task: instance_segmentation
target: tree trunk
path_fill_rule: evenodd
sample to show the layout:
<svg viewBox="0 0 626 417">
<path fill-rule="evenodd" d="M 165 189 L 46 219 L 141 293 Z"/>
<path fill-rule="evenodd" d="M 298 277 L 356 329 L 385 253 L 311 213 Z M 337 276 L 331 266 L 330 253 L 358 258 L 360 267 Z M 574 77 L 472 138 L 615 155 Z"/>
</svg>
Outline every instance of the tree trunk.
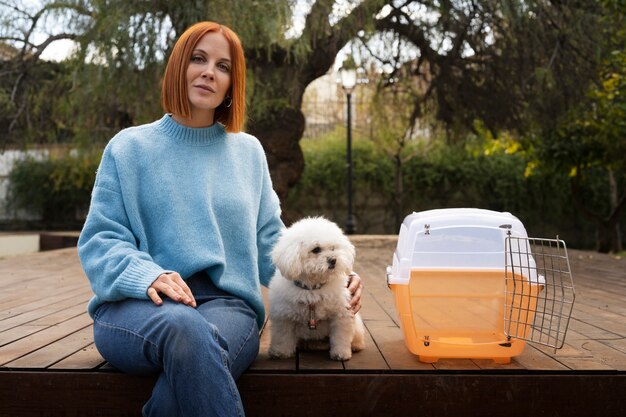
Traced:
<svg viewBox="0 0 626 417">
<path fill-rule="evenodd" d="M 402 223 L 403 203 L 404 198 L 403 191 L 402 159 L 400 155 L 398 154 L 393 157 L 395 168 L 395 192 L 394 198 L 395 202 L 394 206 L 395 230 L 399 231 Z"/>
<path fill-rule="evenodd" d="M 622 245 L 621 234 L 619 219 L 619 215 L 610 217 L 615 219 L 610 226 L 609 232 L 612 237 L 610 250 L 615 253 L 621 252 L 623 247 Z M 608 169 L 609 190 L 610 196 L 610 203 L 611 213 L 619 212 L 619 204 L 618 187 L 614 172 L 612 169 Z"/>
<path fill-rule="evenodd" d="M 274 188 L 281 200 L 285 198 L 288 192 L 299 180 L 304 169 L 304 158 L 299 143 L 305 127 L 305 117 L 299 109 L 290 109 L 286 108 L 277 113 L 275 118 L 250 121 L 247 128 L 249 133 L 257 137 L 261 142 L 266 152 L 267 157 Z"/>
<path fill-rule="evenodd" d="M 252 75 L 252 80 L 248 123 L 245 130 L 259 138 L 266 152 L 274 187 L 281 200 L 285 198 L 288 192 L 299 180 L 304 169 L 304 160 L 299 141 L 304 131 L 305 119 L 300 109 L 305 89 L 313 81 L 327 72 L 333 64 L 338 51 L 364 27 L 373 20 L 375 15 L 385 4 L 385 0 L 364 0 L 348 15 L 331 27 L 329 17 L 334 4 L 334 0 L 319 0 L 314 3 L 306 20 L 304 29 L 300 38 L 285 49 L 277 44 L 253 48 L 245 51 L 249 71 Z"/>
<path fill-rule="evenodd" d="M 622 251 L 621 242 L 621 238 L 619 232 L 619 222 L 605 220 L 597 223 L 597 251 L 601 253 L 618 253 Z"/>
<path fill-rule="evenodd" d="M 608 216 L 602 216 L 595 213 L 590 210 L 585 206 L 577 178 L 574 178 L 571 183 L 572 196 L 575 205 L 584 215 L 588 219 L 596 225 L 596 250 L 601 253 L 607 253 L 611 252 L 616 253 L 621 252 L 623 249 L 621 238 L 619 219 L 622 211 L 626 205 L 626 188 L 620 197 L 618 197 L 617 183 L 613 172 L 609 170 L 608 175 L 610 194 L 610 212 Z"/>
</svg>

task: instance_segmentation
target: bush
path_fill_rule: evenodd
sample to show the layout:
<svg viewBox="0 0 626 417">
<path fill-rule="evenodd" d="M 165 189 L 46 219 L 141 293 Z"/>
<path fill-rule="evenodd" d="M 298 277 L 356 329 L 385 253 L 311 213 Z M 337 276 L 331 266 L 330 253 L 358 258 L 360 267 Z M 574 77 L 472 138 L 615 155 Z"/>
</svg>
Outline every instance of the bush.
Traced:
<svg viewBox="0 0 626 417">
<path fill-rule="evenodd" d="M 31 157 L 27 157 L 15 163 L 9 175 L 9 187 L 7 202 L 9 209 L 16 210 L 25 210 L 41 217 L 45 225 L 54 226 L 73 225 L 82 219 L 82 215 L 88 207 L 98 165 L 101 157 L 101 153 L 95 152 L 77 153 L 69 152 L 58 156 L 54 156 L 41 160 Z"/>
<path fill-rule="evenodd" d="M 595 227 L 579 213 L 571 202 L 568 176 L 564 173 L 538 171 L 530 176 L 526 174 L 527 159 L 521 153 L 493 152 L 476 152 L 460 147 L 442 145 L 427 152 L 416 152 L 412 149 L 406 149 L 407 154 L 416 154 L 402 165 L 403 189 L 400 207 L 400 220 L 413 211 L 452 207 L 473 207 L 510 212 L 520 218 L 531 236 L 553 238 L 558 234 L 573 247 L 590 248 L 595 244 Z M 306 163 L 302 178 L 283 203 L 284 220 L 288 224 L 302 217 L 312 215 L 324 215 L 343 226 L 347 217 L 346 164 L 345 135 L 340 131 L 322 138 L 301 141 Z M 394 213 L 394 165 L 392 159 L 367 140 L 360 139 L 353 142 L 353 169 L 354 211 L 357 221 L 357 233 L 376 233 L 397 234 L 399 229 Z"/>
<path fill-rule="evenodd" d="M 299 183 L 292 189 L 283 205 L 285 222 L 290 223 L 302 217 L 310 215 L 323 215 L 343 225 L 347 217 L 347 174 L 345 133 L 339 129 L 322 139 L 301 141 L 305 162 L 305 169 Z M 381 211 L 387 213 L 386 197 L 391 187 L 392 166 L 390 161 L 382 158 L 371 142 L 356 139 L 353 143 L 352 157 L 353 163 L 353 208 L 358 220 L 357 229 L 361 232 L 367 230 L 371 233 L 382 231 L 381 227 L 374 227 L 378 222 L 386 220 L 376 212 Z M 372 212 L 371 216 L 366 214 Z"/>
</svg>

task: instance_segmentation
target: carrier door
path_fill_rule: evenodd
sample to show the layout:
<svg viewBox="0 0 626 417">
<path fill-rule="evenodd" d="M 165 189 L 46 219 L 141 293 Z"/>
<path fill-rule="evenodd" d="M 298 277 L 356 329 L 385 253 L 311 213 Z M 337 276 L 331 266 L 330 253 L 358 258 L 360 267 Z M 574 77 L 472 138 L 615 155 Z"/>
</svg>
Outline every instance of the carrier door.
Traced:
<svg viewBox="0 0 626 417">
<path fill-rule="evenodd" d="M 505 239 L 505 265 L 504 332 L 508 339 L 515 338 L 537 343 L 558 349 L 563 346 L 575 298 L 575 294 L 565 242 L 557 239 L 543 239 L 509 236 Z"/>
</svg>

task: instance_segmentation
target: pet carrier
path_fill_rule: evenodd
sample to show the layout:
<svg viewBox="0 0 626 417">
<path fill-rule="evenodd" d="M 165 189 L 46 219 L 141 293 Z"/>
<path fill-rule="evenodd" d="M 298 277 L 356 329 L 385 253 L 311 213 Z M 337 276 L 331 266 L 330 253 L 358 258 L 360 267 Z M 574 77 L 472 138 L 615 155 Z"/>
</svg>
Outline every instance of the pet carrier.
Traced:
<svg viewBox="0 0 626 417">
<path fill-rule="evenodd" d="M 394 294 L 396 307 L 407 348 L 424 362 L 434 362 L 441 358 L 490 358 L 499 363 L 509 363 L 512 357 L 521 354 L 527 340 L 558 348 L 562 348 L 574 301 L 574 292 L 565 243 L 560 240 L 528 238 L 524 225 L 512 214 L 479 209 L 441 209 L 414 213 L 406 217 L 401 227 L 392 265 L 387 269 L 387 282 Z"/>
</svg>

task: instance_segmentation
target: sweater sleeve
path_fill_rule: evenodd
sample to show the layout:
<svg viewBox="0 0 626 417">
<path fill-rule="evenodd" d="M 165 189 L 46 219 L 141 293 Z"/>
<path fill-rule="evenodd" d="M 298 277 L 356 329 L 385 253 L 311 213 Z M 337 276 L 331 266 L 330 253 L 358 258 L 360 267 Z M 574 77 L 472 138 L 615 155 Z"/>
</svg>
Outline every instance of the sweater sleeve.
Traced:
<svg viewBox="0 0 626 417">
<path fill-rule="evenodd" d="M 147 289 L 159 275 L 166 272 L 154 262 L 149 254 L 138 249 L 137 240 L 132 230 L 122 194 L 115 162 L 109 145 L 103 155 L 92 194 L 90 209 L 78 243 L 78 251 L 81 263 L 96 296 L 103 301 L 116 301 L 128 298 L 148 299 Z"/>
<path fill-rule="evenodd" d="M 267 164 L 264 156 L 263 161 L 263 180 L 257 227 L 258 264 L 260 281 L 262 285 L 268 286 L 275 270 L 271 257 L 271 252 L 284 226 L 280 217 L 281 212 L 279 199 L 273 188 Z"/>
</svg>

